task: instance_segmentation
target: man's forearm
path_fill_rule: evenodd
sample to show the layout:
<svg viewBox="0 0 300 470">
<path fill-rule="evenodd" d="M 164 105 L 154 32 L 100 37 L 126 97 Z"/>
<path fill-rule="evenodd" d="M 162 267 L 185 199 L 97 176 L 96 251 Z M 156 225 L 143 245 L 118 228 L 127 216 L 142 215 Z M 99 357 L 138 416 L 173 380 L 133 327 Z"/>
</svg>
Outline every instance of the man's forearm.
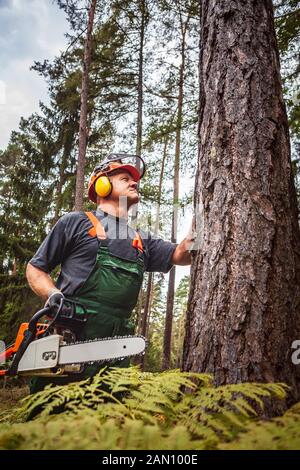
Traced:
<svg viewBox="0 0 300 470">
<path fill-rule="evenodd" d="M 48 274 L 41 270 L 28 263 L 26 271 L 26 276 L 29 284 L 31 288 L 37 295 L 45 300 L 53 293 L 60 290 L 55 287 L 55 286 L 51 278 Z"/>
<path fill-rule="evenodd" d="M 185 238 L 176 248 L 173 254 L 172 259 L 172 264 L 178 265 L 182 265 L 182 266 L 191 264 L 191 257 L 190 248 L 193 242 L 192 240 Z"/>
</svg>

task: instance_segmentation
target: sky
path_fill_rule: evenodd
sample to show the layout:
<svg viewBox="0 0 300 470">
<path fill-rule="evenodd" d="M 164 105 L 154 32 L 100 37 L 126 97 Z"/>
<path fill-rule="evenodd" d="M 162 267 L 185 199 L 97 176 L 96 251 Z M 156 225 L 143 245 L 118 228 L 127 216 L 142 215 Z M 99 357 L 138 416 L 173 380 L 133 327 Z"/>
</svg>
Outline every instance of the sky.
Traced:
<svg viewBox="0 0 300 470">
<path fill-rule="evenodd" d="M 46 59 L 52 59 L 62 50 L 66 48 L 66 39 L 64 35 L 68 30 L 68 25 L 63 11 L 51 0 L 0 0 L 0 128 L 0 149 L 4 149 L 8 142 L 12 130 L 17 130 L 21 116 L 26 117 L 39 109 L 39 101 L 48 103 L 47 86 L 43 78 L 30 68 L 34 61 L 42 61 Z"/>
</svg>

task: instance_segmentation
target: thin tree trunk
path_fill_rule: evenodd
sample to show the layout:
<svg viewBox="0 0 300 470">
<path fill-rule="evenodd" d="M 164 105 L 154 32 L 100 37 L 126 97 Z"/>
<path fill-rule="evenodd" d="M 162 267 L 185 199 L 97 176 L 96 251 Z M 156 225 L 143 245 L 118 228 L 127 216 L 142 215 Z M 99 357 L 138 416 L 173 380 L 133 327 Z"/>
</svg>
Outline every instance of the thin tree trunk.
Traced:
<svg viewBox="0 0 300 470">
<path fill-rule="evenodd" d="M 166 370 L 170 368 L 171 354 L 172 326 L 173 320 L 174 296 L 175 292 L 175 266 L 173 266 L 170 271 L 169 276 L 168 290 L 167 297 L 167 309 L 166 314 L 164 335 L 163 352 L 163 358 L 162 369 Z"/>
<path fill-rule="evenodd" d="M 147 286 L 145 303 L 144 310 L 142 317 L 141 328 L 141 334 L 145 337 L 147 337 L 148 317 L 149 317 L 150 307 L 151 296 L 153 283 L 153 273 L 149 271 L 148 275 L 148 279 Z M 144 362 L 144 355 L 142 358 L 142 365 Z"/>
<path fill-rule="evenodd" d="M 163 159 L 162 159 L 160 175 L 159 180 L 158 192 L 158 196 L 156 212 L 154 230 L 154 234 L 157 235 L 159 231 L 160 210 L 162 191 L 163 180 L 165 171 L 165 166 L 167 158 L 167 153 L 169 140 L 169 136 L 167 134 L 164 138 Z"/>
<path fill-rule="evenodd" d="M 137 304 L 135 308 L 136 313 L 135 320 L 135 331 L 136 331 L 140 334 L 141 334 L 142 328 L 142 315 L 144 300 L 144 292 L 142 288 L 141 289 L 138 298 Z"/>
<path fill-rule="evenodd" d="M 17 273 L 17 261 L 15 257 L 13 260 L 12 273 L 12 275 L 16 275 Z"/>
<path fill-rule="evenodd" d="M 182 125 L 183 107 L 184 82 L 186 43 L 186 34 L 189 17 L 188 17 L 184 24 L 181 19 L 181 31 L 182 35 L 181 48 L 181 63 L 179 71 L 179 80 L 178 107 L 176 131 L 175 152 L 174 171 L 173 194 L 172 230 L 172 234 L 171 241 L 176 244 L 177 240 L 178 207 L 179 197 L 179 175 L 180 153 L 181 131 Z M 174 301 L 175 281 L 175 274 L 176 276 L 175 266 L 170 270 L 167 297 L 167 305 L 164 336 L 163 355 L 162 367 L 164 371 L 170 367 L 172 330 L 173 314 Z"/>
<path fill-rule="evenodd" d="M 88 92 L 89 80 L 89 69 L 91 60 L 92 38 L 93 24 L 97 0 L 91 0 L 88 16 L 88 25 L 84 51 L 81 96 L 80 120 L 79 129 L 79 150 L 77 167 L 75 201 L 75 210 L 78 211 L 82 210 L 83 206 L 84 184 L 84 176 L 86 155 L 87 139 L 88 134 L 87 125 Z"/>
<path fill-rule="evenodd" d="M 63 160 L 62 160 L 59 167 L 59 179 L 58 184 L 56 189 L 55 210 L 54 214 L 53 223 L 56 223 L 59 218 L 60 214 L 62 197 L 62 189 L 65 182 L 65 169 L 64 165 Z"/>
<path fill-rule="evenodd" d="M 146 24 L 147 6 L 145 0 L 140 0 L 141 19 L 140 38 L 139 49 L 138 72 L 138 86 L 137 90 L 138 106 L 137 115 L 136 138 L 136 155 L 141 156 L 142 146 L 143 119 L 143 84 L 144 62 L 144 50 L 145 34 Z M 132 216 L 132 224 L 136 223 L 138 216 L 138 204 L 136 204 Z M 141 161 L 137 160 L 137 168 L 140 172 L 140 162 Z"/>
<path fill-rule="evenodd" d="M 143 80 L 144 58 L 144 52 L 145 32 L 147 20 L 147 5 L 145 0 L 141 0 L 140 4 L 141 18 L 140 38 L 139 49 L 138 74 L 138 109 L 137 116 L 136 139 L 136 155 L 141 156 L 142 144 L 143 118 Z M 138 304 L 140 307 L 137 311 L 137 326 L 138 324 L 142 333 L 145 328 L 144 324 L 143 315 L 142 302 L 140 300 Z M 135 226 L 137 222 L 138 214 L 138 204 L 136 204 L 132 213 L 131 222 L 132 225 Z M 140 162 L 141 161 L 137 160 L 137 168 L 140 172 Z M 143 294 L 142 289 L 139 295 L 139 301 Z M 147 297 L 146 298 L 146 305 L 148 301 Z M 142 357 L 142 361 L 144 361 L 144 357 Z M 146 297 L 148 290 L 147 286 Z"/>
<path fill-rule="evenodd" d="M 150 272 L 148 275 L 148 279 L 145 305 L 142 320 L 141 334 L 147 338 L 148 334 L 148 330 L 150 319 L 150 315 L 153 296 L 154 277 L 154 273 Z M 157 208 L 156 212 L 154 234 L 157 235 L 158 233 L 159 227 L 160 207 L 163 181 L 165 164 L 167 155 L 168 137 L 166 135 L 164 144 L 163 157 L 161 167 L 159 182 Z M 144 370 L 145 355 L 141 358 L 141 366 Z"/>
<path fill-rule="evenodd" d="M 196 215 L 201 227 L 198 243 L 199 248 L 192 264 L 191 288 L 187 315 L 183 365 L 183 370 L 214 373 L 216 384 L 235 383 L 242 381 L 281 381 L 296 386 L 298 372 L 291 360 L 291 343 L 299 338 L 300 316 L 300 243 L 296 196 L 291 167 L 288 123 L 281 89 L 278 52 L 274 28 L 272 0 L 232 0 L 225 2 L 202 0 L 201 5 L 200 100 L 199 129 L 200 144 L 195 193 Z"/>
<path fill-rule="evenodd" d="M 73 146 L 74 136 L 73 132 L 65 131 L 62 160 L 61 158 L 59 169 L 59 179 L 56 191 L 55 209 L 54 218 L 53 222 L 56 223 L 59 218 L 62 205 L 62 190 L 67 178 L 66 171 L 68 164 L 68 160 Z"/>
<path fill-rule="evenodd" d="M 176 364 L 176 368 L 181 368 L 182 364 L 182 345 L 184 333 L 184 322 L 185 316 L 181 315 L 183 316 L 179 319 L 178 326 L 178 332 L 177 345 Z"/>
<path fill-rule="evenodd" d="M 137 123 L 137 127 L 136 132 L 137 130 L 136 145 L 136 154 L 140 156 L 141 155 L 142 143 L 143 116 L 143 78 L 144 56 L 144 48 L 145 26 L 145 22 L 146 8 L 145 1 L 141 0 L 141 21 L 140 38 L 139 51 L 138 74 L 138 102 Z"/>
</svg>

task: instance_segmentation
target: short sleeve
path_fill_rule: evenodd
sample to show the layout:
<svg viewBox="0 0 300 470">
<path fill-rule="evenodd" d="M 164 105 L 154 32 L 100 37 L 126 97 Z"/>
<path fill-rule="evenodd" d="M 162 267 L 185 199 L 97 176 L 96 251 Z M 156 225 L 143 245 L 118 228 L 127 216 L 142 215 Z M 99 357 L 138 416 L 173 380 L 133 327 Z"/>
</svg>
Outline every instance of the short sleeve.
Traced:
<svg viewBox="0 0 300 470">
<path fill-rule="evenodd" d="M 57 266 L 61 264 L 63 259 L 65 255 L 66 247 L 67 243 L 65 230 L 66 226 L 66 216 L 62 216 L 57 222 L 46 237 L 33 257 L 29 262 L 33 266 L 38 268 L 47 273 L 49 273 Z"/>
<path fill-rule="evenodd" d="M 175 250 L 177 245 L 173 243 L 165 241 L 161 239 L 157 238 L 152 238 L 150 234 L 147 240 L 147 244 L 148 258 L 146 267 L 146 271 L 151 272 L 161 272 L 166 273 L 170 270 L 173 265 L 171 261 L 172 256 Z"/>
</svg>

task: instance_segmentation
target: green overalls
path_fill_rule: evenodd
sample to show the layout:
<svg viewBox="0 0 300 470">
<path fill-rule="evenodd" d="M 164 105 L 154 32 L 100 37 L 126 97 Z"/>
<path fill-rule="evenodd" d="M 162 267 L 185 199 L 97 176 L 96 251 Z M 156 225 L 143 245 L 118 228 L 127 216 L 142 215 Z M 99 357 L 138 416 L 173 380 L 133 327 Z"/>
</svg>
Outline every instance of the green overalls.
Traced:
<svg viewBox="0 0 300 470">
<path fill-rule="evenodd" d="M 134 326 L 129 319 L 136 304 L 143 279 L 144 266 L 142 241 L 138 233 L 133 241 L 133 245 L 139 254 L 136 261 L 128 261 L 111 254 L 108 249 L 105 232 L 101 222 L 90 212 L 86 213 L 94 226 L 89 230 L 89 236 L 97 236 L 100 242 L 95 265 L 89 277 L 76 293 L 76 295 L 68 296 L 71 300 L 78 301 L 84 305 L 88 314 L 88 319 L 77 339 L 80 341 L 99 338 L 130 335 L 134 333 Z M 35 377 L 31 379 L 30 388 L 31 393 L 41 390 L 49 383 L 60 385 L 94 376 L 105 365 L 124 367 L 129 366 L 129 357 L 124 360 L 106 364 L 94 364 L 86 366 L 84 372 L 70 377 L 57 377 L 53 378 Z"/>
</svg>

